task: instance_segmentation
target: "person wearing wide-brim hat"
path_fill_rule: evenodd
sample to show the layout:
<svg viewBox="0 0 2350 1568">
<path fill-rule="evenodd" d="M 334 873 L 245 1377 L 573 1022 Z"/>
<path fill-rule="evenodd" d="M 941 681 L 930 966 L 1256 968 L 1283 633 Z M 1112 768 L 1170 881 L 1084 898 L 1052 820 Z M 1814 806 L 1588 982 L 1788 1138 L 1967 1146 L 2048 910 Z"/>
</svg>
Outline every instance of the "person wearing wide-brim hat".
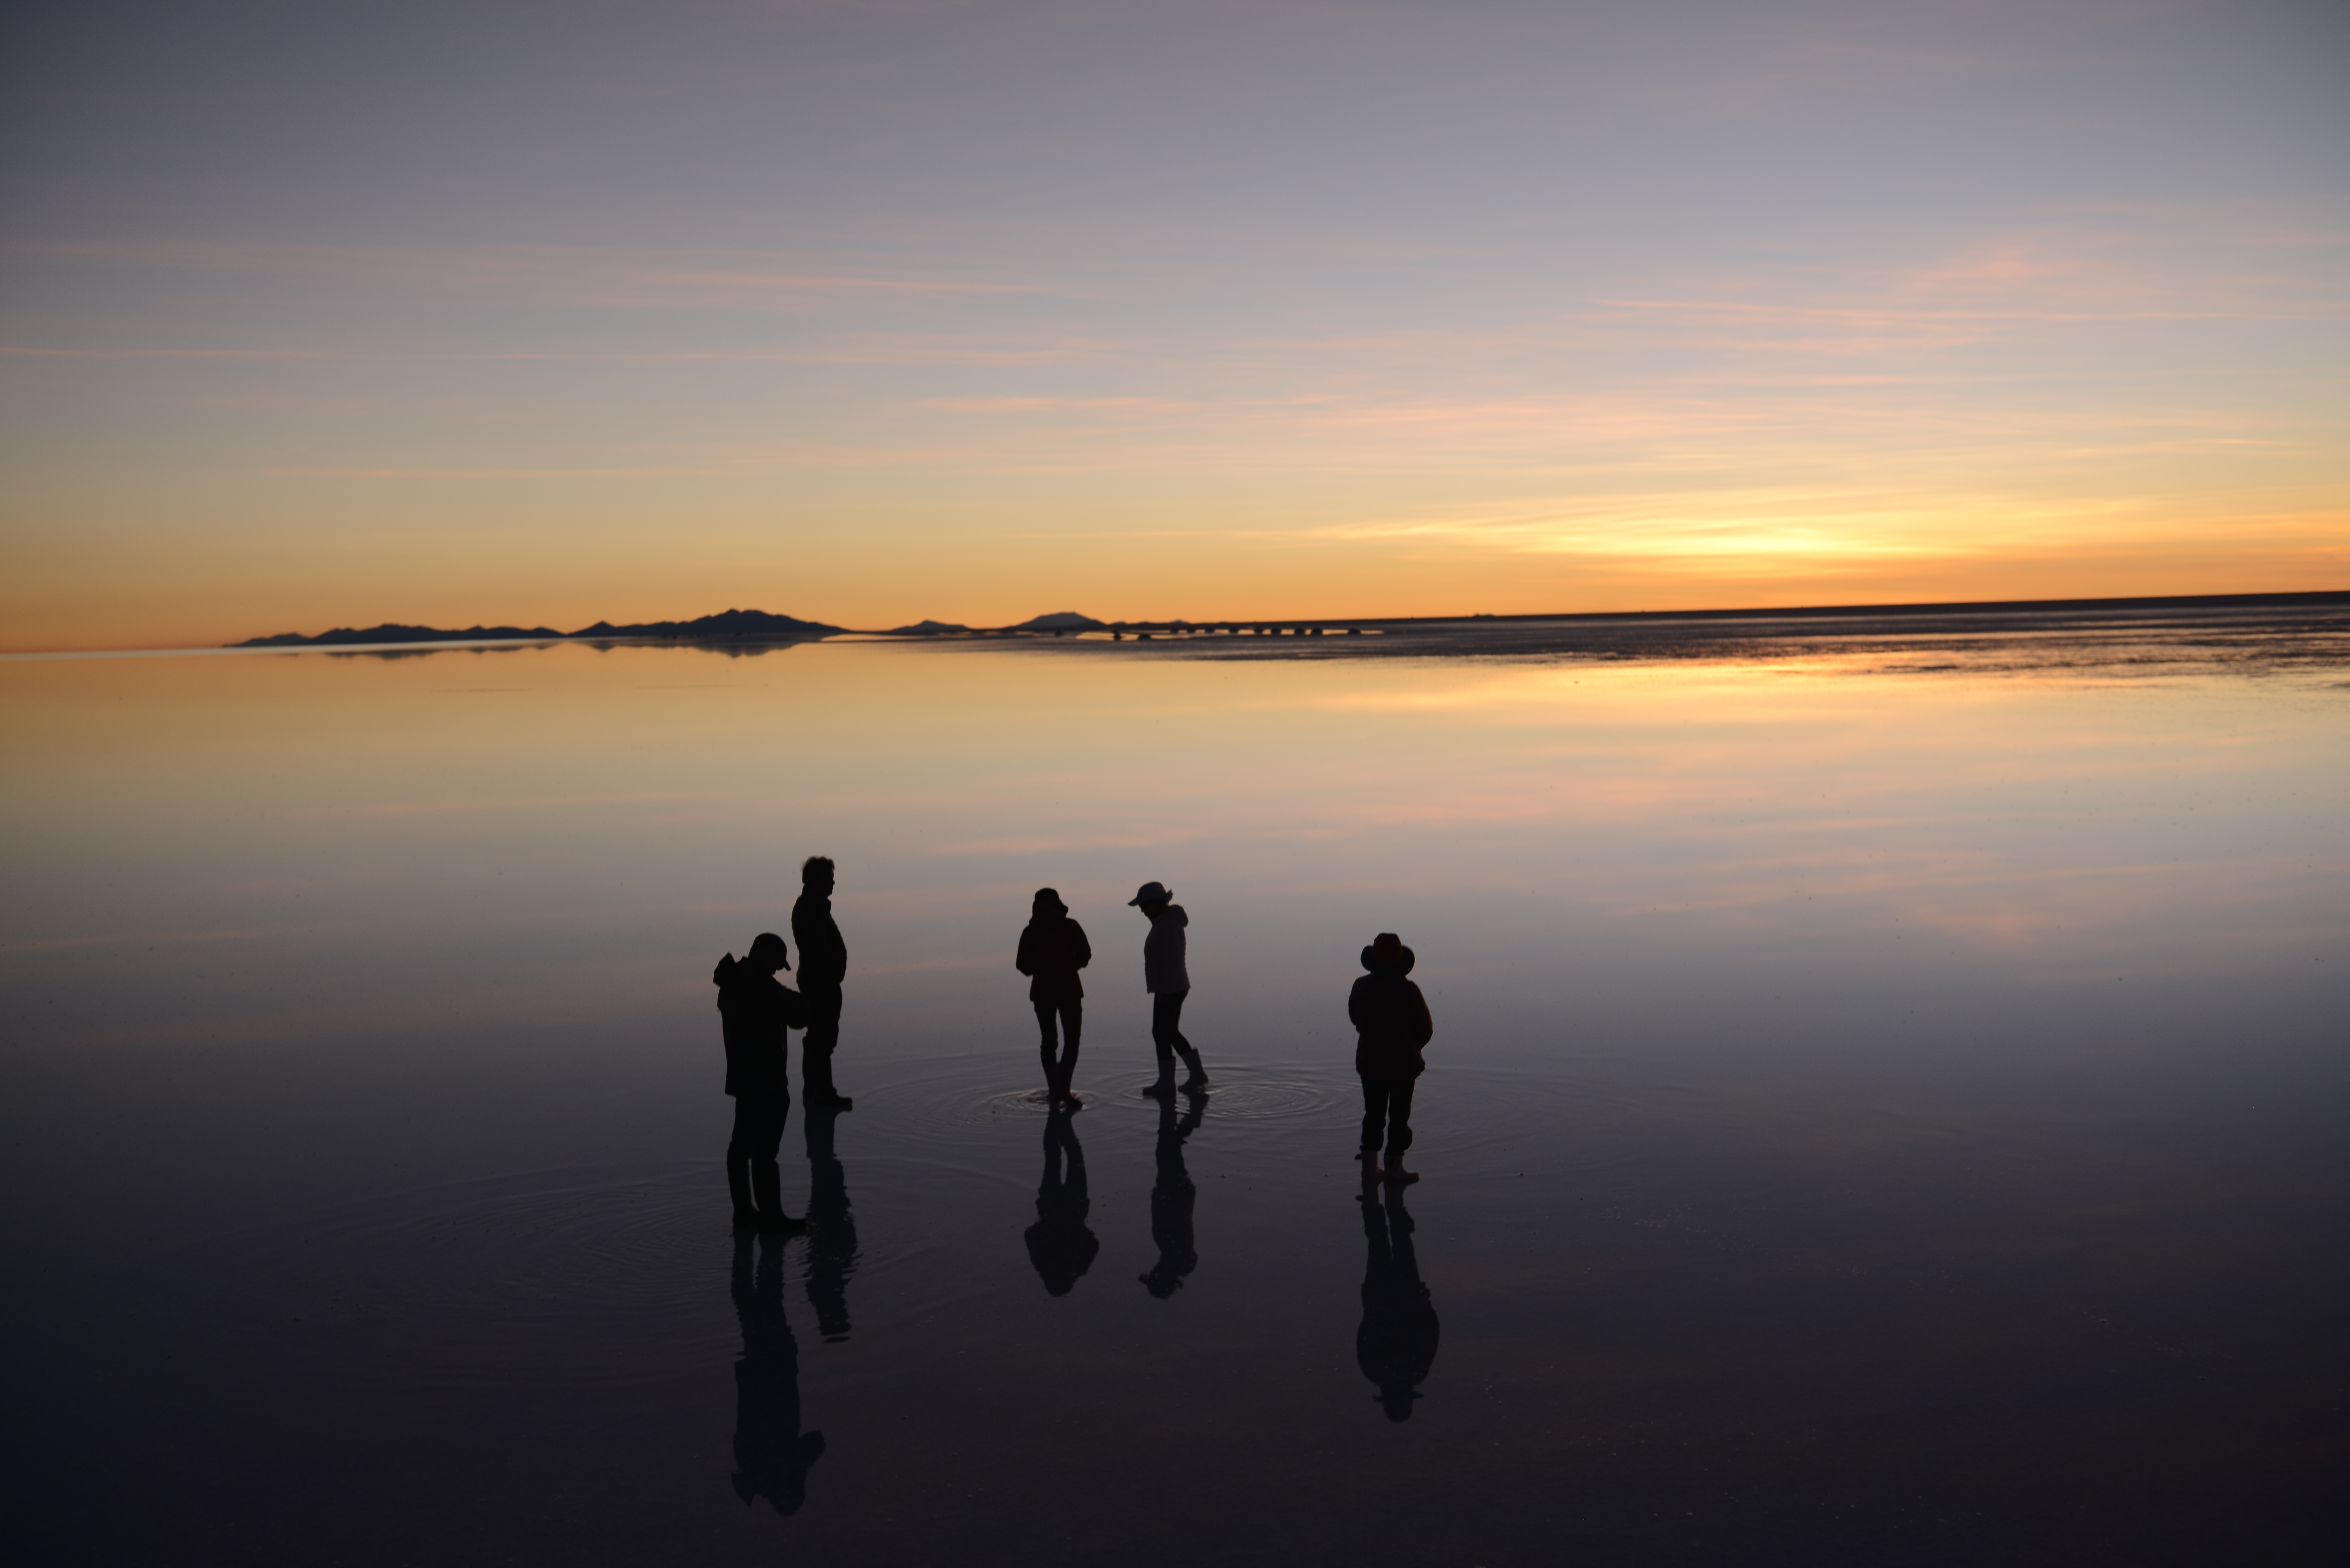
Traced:
<svg viewBox="0 0 2350 1568">
<path fill-rule="evenodd" d="M 1381 933 L 1360 954 L 1367 974 L 1354 981 L 1347 1012 L 1358 1033 L 1356 1067 L 1362 1085 L 1365 1109 L 1358 1158 L 1366 1183 L 1385 1179 L 1403 1185 L 1419 1179 L 1399 1162 L 1413 1140 L 1409 1116 L 1418 1078 L 1426 1070 L 1422 1051 L 1432 1036 L 1432 1021 L 1419 988 L 1408 978 L 1417 956 L 1392 933 Z"/>
<path fill-rule="evenodd" d="M 1081 1105 L 1071 1090 L 1080 1042 L 1083 989 L 1077 971 L 1090 963 L 1090 945 L 1080 925 L 1072 919 L 1055 889 L 1045 887 L 1034 894 L 1031 920 L 1022 932 L 1015 959 L 1015 969 L 1031 977 L 1030 996 L 1040 1030 L 1040 1044 L 1048 1105 Z M 1061 1039 L 1056 1041 L 1056 1015 Z"/>
<path fill-rule="evenodd" d="M 1153 996 L 1152 1037 L 1159 1069 L 1159 1079 L 1145 1093 L 1171 1094 L 1175 1086 L 1172 1065 L 1180 1054 L 1190 1073 L 1181 1086 L 1187 1090 L 1203 1090 L 1210 1085 L 1201 1057 L 1180 1031 L 1180 1019 L 1190 988 L 1186 961 L 1188 915 L 1161 883 L 1155 880 L 1143 884 L 1128 906 L 1139 908 L 1152 924 L 1144 949 L 1146 988 Z"/>
</svg>

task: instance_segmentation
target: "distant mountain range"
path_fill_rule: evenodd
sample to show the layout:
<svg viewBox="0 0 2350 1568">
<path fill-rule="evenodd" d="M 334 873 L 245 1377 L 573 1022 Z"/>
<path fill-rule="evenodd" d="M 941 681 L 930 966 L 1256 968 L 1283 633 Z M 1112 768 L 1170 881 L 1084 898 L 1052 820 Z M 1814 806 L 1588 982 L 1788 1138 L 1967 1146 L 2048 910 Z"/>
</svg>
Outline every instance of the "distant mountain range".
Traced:
<svg viewBox="0 0 2350 1568">
<path fill-rule="evenodd" d="M 692 640 L 814 639 L 839 633 L 847 628 L 763 611 L 732 609 L 688 621 L 666 621 L 617 626 L 605 620 L 570 633 L 546 628 L 481 627 L 454 630 L 389 622 L 370 628 L 340 628 L 312 636 L 291 632 L 253 639 L 229 646 L 243 648 L 300 647 L 456 641 L 591 639 L 660 638 Z"/>
<path fill-rule="evenodd" d="M 732 609 L 691 620 L 615 625 L 606 620 L 569 633 L 550 628 L 475 627 L 460 630 L 390 622 L 368 628 L 339 628 L 312 636 L 291 632 L 251 639 L 230 646 L 239 648 L 282 648 L 505 640 L 661 639 L 688 640 L 816 639 L 842 633 L 851 628 L 761 611 Z M 1076 612 L 1062 611 L 1040 616 L 1003 630 L 1065 632 L 1109 629 L 1111 625 Z M 927 619 L 894 628 L 886 635 L 923 637 L 969 634 L 972 628 Z"/>
</svg>

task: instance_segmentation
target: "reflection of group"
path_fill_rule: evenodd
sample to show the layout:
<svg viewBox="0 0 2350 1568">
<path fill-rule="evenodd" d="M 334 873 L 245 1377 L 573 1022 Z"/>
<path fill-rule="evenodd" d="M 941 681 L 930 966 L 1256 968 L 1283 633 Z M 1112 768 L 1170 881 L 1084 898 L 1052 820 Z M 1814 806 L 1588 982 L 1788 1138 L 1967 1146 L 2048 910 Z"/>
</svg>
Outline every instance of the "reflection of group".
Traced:
<svg viewBox="0 0 2350 1568">
<path fill-rule="evenodd" d="M 847 949 L 830 910 L 836 867 L 827 857 L 807 859 L 791 924 L 801 950 L 796 991 L 775 978 L 791 965 L 783 937 L 761 932 L 740 961 L 727 953 L 714 970 L 734 1115 L 725 1163 L 736 1231 L 733 1293 L 742 1330 L 733 1486 L 746 1503 L 764 1497 L 780 1512 L 794 1512 L 804 1500 L 806 1473 L 825 1450 L 821 1433 L 800 1433 L 796 1344 L 782 1306 L 782 1238 L 811 1231 L 806 1284 L 823 1337 L 838 1341 L 849 1333 L 846 1286 L 857 1262 L 857 1239 L 834 1136 L 837 1116 L 854 1105 L 833 1083 Z M 1364 1107 L 1358 1152 L 1367 1254 L 1357 1357 L 1391 1420 L 1406 1420 L 1437 1350 L 1438 1323 L 1427 1286 L 1419 1281 L 1401 1189 L 1420 1179 L 1400 1163 L 1412 1140 L 1409 1118 L 1433 1024 L 1423 995 L 1409 977 L 1416 957 L 1393 933 L 1381 933 L 1359 956 L 1364 971 L 1348 997 Z M 1014 961 L 1029 979 L 1045 1081 L 1044 1172 L 1025 1240 L 1034 1266 L 1051 1296 L 1067 1296 L 1097 1256 L 1084 1158 L 1072 1119 L 1084 1102 L 1073 1092 L 1091 945 L 1055 889 L 1037 890 Z M 1210 1078 L 1180 1023 L 1189 991 L 1185 910 L 1154 880 L 1128 901 L 1150 922 L 1143 959 L 1158 1076 L 1143 1092 L 1159 1099 L 1149 1229 L 1159 1257 L 1139 1281 L 1153 1298 L 1171 1298 L 1195 1269 L 1194 1186 L 1185 1165 L 1185 1144 L 1204 1120 Z M 801 1066 L 811 1185 L 805 1220 L 784 1210 L 778 1155 L 791 1108 L 787 1031 L 805 1030 Z M 751 1231 L 761 1232 L 754 1268 Z"/>
</svg>

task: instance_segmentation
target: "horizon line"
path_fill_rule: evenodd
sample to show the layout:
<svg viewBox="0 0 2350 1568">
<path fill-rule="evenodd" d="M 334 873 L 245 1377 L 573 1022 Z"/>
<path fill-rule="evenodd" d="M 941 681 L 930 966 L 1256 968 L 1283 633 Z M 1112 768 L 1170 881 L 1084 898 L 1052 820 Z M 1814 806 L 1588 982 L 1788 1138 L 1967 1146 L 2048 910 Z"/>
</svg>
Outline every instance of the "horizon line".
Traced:
<svg viewBox="0 0 2350 1568">
<path fill-rule="evenodd" d="M 2131 596 L 2027 599 L 1918 601 L 1622 610 L 1338 617 L 1246 617 L 1193 620 L 1182 617 L 1093 622 L 1100 630 L 1130 631 L 1189 628 L 1306 628 L 1559 622 L 1813 618 L 1869 615 L 1909 616 L 2081 611 L 2283 607 L 2350 603 L 2350 588 L 2194 595 Z M 585 631 L 515 637 L 469 637 L 463 634 L 387 642 L 253 646 L 251 642 L 213 645 L 10 650 L 0 654 L 4 660 L 153 655 L 296 652 L 316 649 L 477 646 L 558 642 L 664 642 L 820 641 L 835 637 L 898 638 L 913 642 L 953 636 L 1049 635 L 1052 629 L 1014 623 L 998 627 L 961 627 L 958 633 L 907 633 L 896 628 L 836 628 L 809 636 L 741 634 L 696 637 L 663 634 L 592 636 Z"/>
</svg>

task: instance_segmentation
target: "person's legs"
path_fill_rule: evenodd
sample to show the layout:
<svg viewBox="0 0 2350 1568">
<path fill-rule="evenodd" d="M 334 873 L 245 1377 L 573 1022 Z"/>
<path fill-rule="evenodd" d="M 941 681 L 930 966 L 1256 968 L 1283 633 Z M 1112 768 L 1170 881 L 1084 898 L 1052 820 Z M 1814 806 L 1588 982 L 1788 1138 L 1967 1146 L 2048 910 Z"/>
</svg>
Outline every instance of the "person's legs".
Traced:
<svg viewBox="0 0 2350 1568">
<path fill-rule="evenodd" d="M 1153 1044 L 1159 1068 L 1159 1085 L 1154 1086 L 1154 1093 L 1173 1083 L 1174 1060 L 1180 1055 L 1190 1072 L 1185 1087 L 1204 1087 L 1208 1082 L 1199 1054 L 1180 1031 L 1180 1019 L 1189 992 L 1153 995 Z"/>
<path fill-rule="evenodd" d="M 1176 1042 L 1181 1038 L 1179 1026 L 1181 1007 L 1187 992 L 1153 994 L 1152 1035 L 1156 1055 L 1163 1076 L 1171 1078 Z"/>
<path fill-rule="evenodd" d="M 1413 1143 L 1413 1134 L 1409 1122 L 1417 1081 L 1415 1077 L 1396 1080 L 1389 1087 L 1388 1096 L 1388 1128 L 1385 1147 L 1391 1163 L 1399 1158 Z"/>
<path fill-rule="evenodd" d="M 1055 1016 L 1055 1004 L 1048 1001 L 1035 1001 L 1033 1005 L 1040 1032 L 1040 1058 L 1049 1099 L 1059 1097 L 1062 1087 L 1059 1074 Z"/>
<path fill-rule="evenodd" d="M 1360 1079 L 1364 1106 L 1358 1158 L 1363 1161 L 1366 1179 L 1376 1179 L 1378 1171 L 1378 1161 L 1388 1109 L 1388 1085 L 1385 1080 L 1365 1074 Z"/>
<path fill-rule="evenodd" d="M 748 1108 L 752 1118 L 748 1151 L 751 1181 L 762 1230 L 803 1230 L 804 1223 L 785 1214 L 781 1202 L 778 1155 L 792 1101 L 786 1089 L 769 1096 L 738 1096 L 738 1117 Z"/>
<path fill-rule="evenodd" d="M 1080 1001 L 1072 1000 L 1059 1004 L 1058 1010 L 1064 1044 L 1058 1068 L 1059 1093 L 1064 1099 L 1076 1100 L 1073 1091 L 1074 1071 L 1078 1057 L 1082 1031 L 1082 1004 Z"/>
<path fill-rule="evenodd" d="M 1386 1146 L 1387 1157 L 1386 1179 L 1392 1182 L 1405 1183 L 1418 1180 L 1417 1175 L 1405 1169 L 1401 1163 L 1402 1156 L 1414 1139 L 1409 1119 L 1417 1078 L 1399 1078 L 1389 1086 L 1388 1099 L 1388 1119 Z"/>
<path fill-rule="evenodd" d="M 803 992 L 811 1017 L 803 1041 L 802 1075 L 804 1093 L 812 1103 L 839 1099 L 832 1077 L 832 1056 L 837 1044 L 844 997 L 838 988 L 805 987 Z"/>
<path fill-rule="evenodd" d="M 750 1169 L 756 1133 L 757 1116 L 754 1107 L 743 1096 L 734 1097 L 733 1123 L 726 1154 L 726 1175 L 733 1203 L 733 1223 L 739 1228 L 755 1224 L 757 1217 L 752 1188 Z"/>
</svg>

